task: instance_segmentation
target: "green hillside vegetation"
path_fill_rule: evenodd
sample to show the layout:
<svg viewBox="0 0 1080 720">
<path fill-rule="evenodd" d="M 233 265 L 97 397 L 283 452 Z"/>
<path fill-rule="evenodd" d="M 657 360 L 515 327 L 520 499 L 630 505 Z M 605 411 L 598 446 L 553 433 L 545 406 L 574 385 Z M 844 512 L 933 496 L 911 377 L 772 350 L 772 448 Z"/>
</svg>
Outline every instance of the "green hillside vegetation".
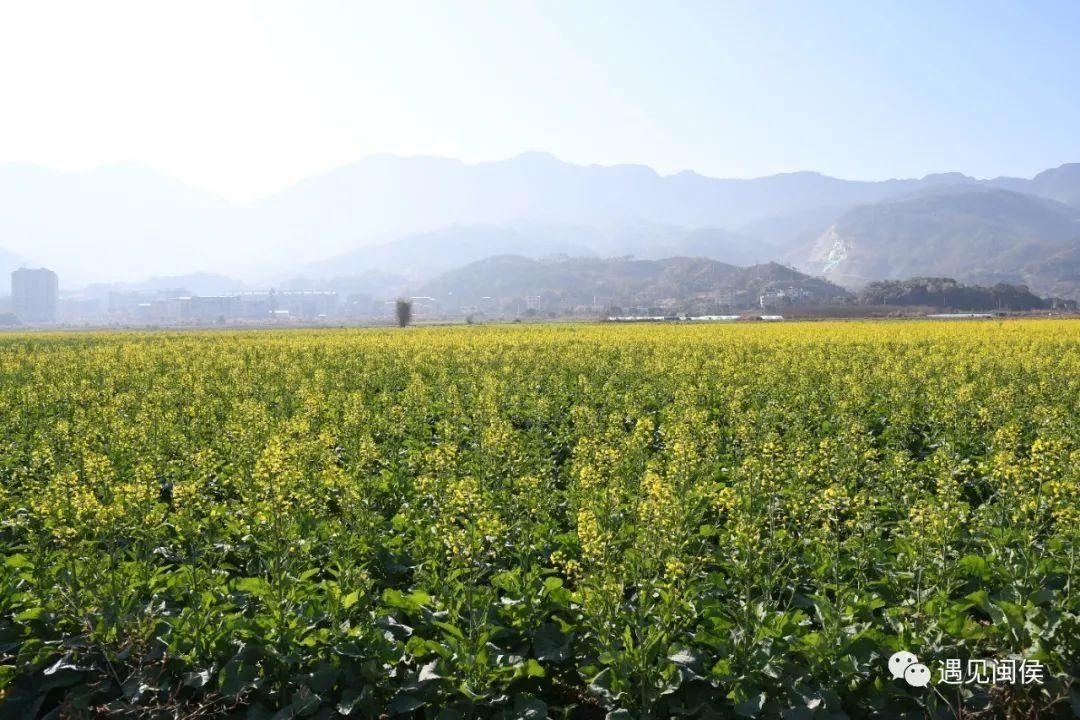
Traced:
<svg viewBox="0 0 1080 720">
<path fill-rule="evenodd" d="M 450 303 L 473 304 L 490 297 L 497 303 L 512 302 L 530 296 L 539 297 L 541 306 L 550 309 L 569 309 L 597 304 L 622 307 L 655 306 L 684 309 L 710 299 L 715 305 L 717 294 L 732 296 L 736 306 L 748 307 L 757 304 L 759 295 L 767 290 L 796 290 L 801 301 L 822 303 L 848 300 L 852 295 L 837 285 L 776 263 L 740 267 L 703 258 L 678 257 L 661 260 L 566 258 L 539 260 L 518 256 L 498 256 L 479 261 L 446 273 L 422 287 L 421 293 Z"/>
<path fill-rule="evenodd" d="M 1080 235 L 1080 211 L 1052 200 L 1001 190 L 974 190 L 967 186 L 858 208 L 844 214 L 820 238 L 812 254 L 811 266 L 835 282 L 856 285 L 877 280 L 932 276 L 955 278 L 963 282 L 989 285 L 999 283 L 1026 284 L 1039 294 L 1063 294 L 1076 299 L 1078 285 L 1061 282 L 1050 259 L 1074 246 Z M 1075 266 L 1076 251 L 1070 251 Z"/>
<path fill-rule="evenodd" d="M 765 240 L 713 227 L 682 227 L 638 221 L 599 227 L 567 223 L 523 221 L 502 226 L 455 225 L 427 232 L 406 235 L 384 244 L 361 247 L 302 268 L 303 272 L 315 277 L 367 274 L 380 267 L 417 282 L 422 282 L 462 265 L 501 255 L 513 255 L 537 258 L 567 256 L 604 258 L 630 256 L 641 259 L 658 259 L 683 256 L 708 258 L 736 265 L 749 265 L 778 257 L 783 251 Z"/>
<path fill-rule="evenodd" d="M 1008 310 L 1021 311 L 1050 308 L 1055 301 L 1041 298 L 1033 294 L 1026 286 L 1001 283 L 990 287 L 966 285 L 951 278 L 935 278 L 917 277 L 901 281 L 883 281 L 871 283 L 858 293 L 857 303 L 870 305 L 927 306 L 976 311 L 997 310 Z"/>
<path fill-rule="evenodd" d="M 1058 250 L 1040 259 L 1029 259 L 1018 258 L 1024 283 L 1036 287 L 1042 295 L 1080 300 L 1080 238 Z"/>
</svg>

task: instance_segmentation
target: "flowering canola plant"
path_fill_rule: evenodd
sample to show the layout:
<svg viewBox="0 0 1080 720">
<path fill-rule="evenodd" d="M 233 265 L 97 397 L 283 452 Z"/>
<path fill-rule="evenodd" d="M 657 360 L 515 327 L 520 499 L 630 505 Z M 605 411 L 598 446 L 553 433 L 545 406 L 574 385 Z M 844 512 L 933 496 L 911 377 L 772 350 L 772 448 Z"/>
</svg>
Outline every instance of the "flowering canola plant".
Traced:
<svg viewBox="0 0 1080 720">
<path fill-rule="evenodd" d="M 5 335 L 0 342 L 0 715 L 4 717 L 373 717 L 434 718 L 918 717 L 970 711 L 1015 718 L 1068 710 L 1080 647 L 1080 324 L 1066 319 L 967 323 L 881 322 L 750 325 L 560 325 L 379 330 Z M 923 659 L 1024 658 L 1047 666 L 1046 682 L 1036 686 L 972 686 L 937 694 L 893 682 L 883 663 L 898 649 Z"/>
</svg>

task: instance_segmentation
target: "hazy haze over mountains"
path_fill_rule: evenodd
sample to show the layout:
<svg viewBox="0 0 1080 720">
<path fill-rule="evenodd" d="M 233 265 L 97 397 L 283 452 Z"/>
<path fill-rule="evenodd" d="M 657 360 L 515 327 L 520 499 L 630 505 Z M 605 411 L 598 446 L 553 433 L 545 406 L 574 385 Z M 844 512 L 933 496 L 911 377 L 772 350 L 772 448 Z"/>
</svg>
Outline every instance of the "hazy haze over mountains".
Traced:
<svg viewBox="0 0 1080 720">
<path fill-rule="evenodd" d="M 421 293 L 467 305 L 482 304 L 484 297 L 499 298 L 536 294 L 541 302 L 560 307 L 616 305 L 630 307 L 646 298 L 656 301 L 666 298 L 684 304 L 697 296 L 708 307 L 711 295 L 721 288 L 744 294 L 749 304 L 755 304 L 761 292 L 774 284 L 797 288 L 819 303 L 828 303 L 849 296 L 845 290 L 827 281 L 809 277 L 774 262 L 741 267 L 703 258 L 673 257 L 659 260 L 578 258 L 541 260 L 511 255 L 503 255 L 484 259 L 442 274 L 420 288 Z"/>
<path fill-rule="evenodd" d="M 715 179 L 688 172 L 664 176 L 643 165 L 582 166 L 565 163 L 545 153 L 529 152 L 504 161 L 473 164 L 443 158 L 376 155 L 253 202 L 233 204 L 142 167 L 114 165 L 83 173 L 63 173 L 30 166 L 0 165 L 0 264 L 43 264 L 59 272 L 64 287 L 199 272 L 221 273 L 252 282 L 279 282 L 294 275 L 329 278 L 374 271 L 395 273 L 419 282 L 446 270 L 494 255 L 664 258 L 696 255 L 739 266 L 778 259 L 849 285 L 916 274 L 949 275 L 968 281 L 1007 279 L 1076 296 L 1067 266 L 1076 259 L 1075 242 L 1080 238 L 1080 165 L 1066 165 L 1029 178 L 979 180 L 957 173 L 879 182 L 847 181 L 806 171 L 747 180 Z"/>
<path fill-rule="evenodd" d="M 1056 201 L 1006 190 L 956 186 L 929 193 L 922 193 L 863 206 L 845 212 L 818 240 L 811 253 L 809 267 L 846 285 L 859 285 L 877 279 L 934 275 L 960 278 L 981 284 L 1000 282 L 1037 285 L 1046 293 L 1044 278 L 1031 269 L 1032 264 L 1075 245 L 1080 236 L 1080 211 Z"/>
</svg>

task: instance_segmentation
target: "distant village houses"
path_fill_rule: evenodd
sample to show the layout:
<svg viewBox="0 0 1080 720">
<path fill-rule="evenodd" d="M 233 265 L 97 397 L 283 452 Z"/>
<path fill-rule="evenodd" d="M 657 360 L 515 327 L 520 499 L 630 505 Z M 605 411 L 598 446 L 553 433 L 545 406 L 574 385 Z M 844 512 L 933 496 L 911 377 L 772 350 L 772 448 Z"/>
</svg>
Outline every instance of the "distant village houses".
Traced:
<svg viewBox="0 0 1080 720">
<path fill-rule="evenodd" d="M 182 289 L 169 289 L 155 292 L 112 292 L 109 297 L 109 313 L 114 318 L 154 324 L 188 323 L 195 324 L 247 321 L 266 321 L 276 319 L 325 319 L 340 315 L 338 293 L 331 291 L 254 292 L 203 296 L 191 294 Z"/>
</svg>

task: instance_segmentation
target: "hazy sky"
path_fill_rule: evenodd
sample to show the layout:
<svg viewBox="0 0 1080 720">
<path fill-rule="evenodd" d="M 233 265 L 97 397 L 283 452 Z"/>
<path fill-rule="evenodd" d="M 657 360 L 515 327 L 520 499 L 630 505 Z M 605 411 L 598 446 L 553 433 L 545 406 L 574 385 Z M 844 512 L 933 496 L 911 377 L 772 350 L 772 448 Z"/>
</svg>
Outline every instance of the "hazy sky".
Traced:
<svg viewBox="0 0 1080 720">
<path fill-rule="evenodd" d="M 846 178 L 875 179 L 957 170 L 980 176 L 1029 175 L 1080 156 L 1080 2 L 845 2 L 555 2 L 465 2 L 242 2 L 238 1 L 0 2 L 0 162 L 28 162 L 71 170 L 122 161 L 154 166 L 191 184 L 237 199 L 251 198 L 372 153 L 445 155 L 472 161 L 502 159 L 535 148 L 577 163 L 644 163 L 668 173 L 690 168 L 707 175 L 739 178 L 807 168 Z"/>
</svg>

